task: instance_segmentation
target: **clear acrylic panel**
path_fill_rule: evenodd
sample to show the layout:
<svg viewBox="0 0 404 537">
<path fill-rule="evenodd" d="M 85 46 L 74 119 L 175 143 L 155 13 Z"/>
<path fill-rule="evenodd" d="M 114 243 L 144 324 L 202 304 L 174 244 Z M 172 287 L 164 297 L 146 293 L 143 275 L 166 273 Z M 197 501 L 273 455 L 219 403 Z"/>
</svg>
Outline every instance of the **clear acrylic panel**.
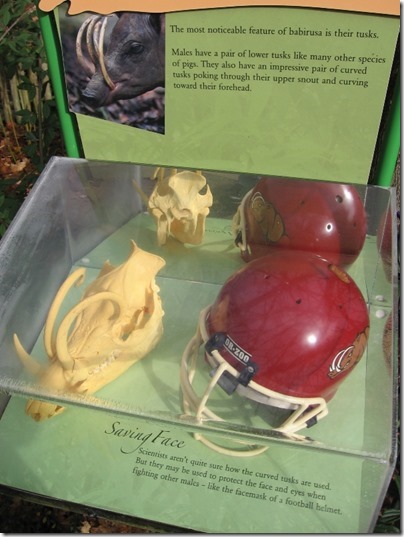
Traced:
<svg viewBox="0 0 404 537">
<path fill-rule="evenodd" d="M 286 413 L 235 393 L 230 396 L 217 386 L 209 402 L 221 421 L 185 412 L 180 382 L 182 356 L 197 328 L 201 311 L 213 303 L 229 278 L 246 265 L 235 242 L 234 217 L 247 194 L 254 188 L 260 178 L 254 175 L 202 171 L 208 185 L 197 189 L 194 209 L 199 212 L 191 228 L 201 234 L 196 244 L 178 241 L 167 229 L 166 215 L 153 216 L 146 206 L 158 182 L 155 168 L 140 165 L 54 158 L 47 166 L 0 244 L 0 289 L 2 306 L 0 316 L 0 391 L 12 397 L 0 422 L 0 435 L 13 439 L 10 426 L 18 420 L 23 435 L 43 427 L 50 439 L 67 434 L 74 420 L 79 420 L 83 439 L 97 424 L 110 439 L 121 436 L 116 423 L 126 423 L 119 430 L 131 430 L 138 441 L 151 442 L 151 437 L 140 432 L 149 427 L 174 430 L 181 440 L 157 439 L 155 445 L 186 445 L 181 457 L 201 461 L 200 474 L 193 477 L 202 487 L 211 483 L 211 491 L 233 484 L 225 465 L 232 463 L 243 475 L 239 497 L 259 498 L 241 492 L 256 490 L 260 466 L 267 477 L 262 489 L 267 504 L 279 503 L 305 519 L 302 528 L 310 528 L 311 515 L 320 515 L 318 531 L 365 531 L 370 528 L 394 463 L 396 415 L 396 353 L 397 255 L 394 233 L 396 227 L 393 189 L 371 186 L 355 186 L 366 213 L 367 233 L 360 254 L 346 270 L 362 293 L 369 312 L 370 332 L 366 353 L 328 403 L 328 415 L 314 426 L 294 434 L 281 433 L 270 426 Z M 125 263 L 131 253 L 132 241 L 159 265 L 155 275 L 151 268 L 149 277 L 156 282 L 163 312 L 163 332 L 156 345 L 132 366 L 130 352 L 122 374 L 94 391 L 82 389 L 91 375 L 105 374 L 112 359 L 107 353 L 89 369 L 80 370 L 80 354 L 68 354 L 75 364 L 69 372 L 60 367 L 53 380 L 41 381 L 21 363 L 13 334 L 17 334 L 23 348 L 46 370 L 55 362 L 55 339 L 69 311 L 76 311 L 85 290 L 104 271 Z M 212 450 L 211 443 L 230 449 L 248 449 L 252 444 L 269 448 L 265 454 L 256 456 L 249 469 L 240 458 Z M 38 424 L 23 412 L 28 400 L 46 401 L 57 415 Z M 232 523 L 214 517 L 210 525 L 197 516 L 184 520 L 183 526 L 206 531 L 232 531 Z M 71 287 L 56 312 L 50 307 L 61 285 L 74 270 L 84 274 L 84 284 Z M 211 378 L 203 356 L 198 360 L 194 382 L 200 394 Z M 347 507 L 338 507 L 346 493 L 338 475 L 349 475 L 355 500 L 348 515 Z M 34 489 L 35 474 L 28 478 L 8 470 L 5 484 Z M 317 463 L 326 469 L 323 479 L 303 479 L 294 458 L 298 457 L 314 477 Z M 286 468 L 291 473 L 274 501 L 269 494 L 275 482 Z M 204 474 L 209 456 L 223 469 L 213 479 Z M 155 519 L 149 505 L 135 512 L 123 506 L 121 512 Z M 310 194 L 317 182 L 282 179 L 294 182 Z M 117 500 L 112 493 L 101 507 L 119 511 Z M 174 176 L 184 170 L 160 169 L 160 177 Z M 43 333 L 49 315 L 55 327 L 53 335 Z M 293 523 L 289 528 L 275 524 L 270 531 L 294 531 Z M 83 503 L 93 503 L 91 491 L 81 499 Z M 51 487 L 45 493 L 56 496 L 63 494 Z M 231 500 L 236 492 L 235 487 L 224 495 Z M 249 470 L 255 484 L 246 485 Z M 160 521 L 176 524 L 171 515 Z M 306 212 L 308 219 L 315 218 L 315 210 Z M 160 192 L 163 198 L 168 195 L 167 185 Z M 141 480 L 151 476 L 140 472 L 137 477 Z M 159 243 L 158 229 L 162 230 L 163 243 Z M 105 336 L 90 326 L 99 339 Z M 38 431 L 38 446 L 44 441 Z M 201 217 L 208 204 L 206 220 Z M 131 449 L 121 444 L 121 452 Z M 103 344 L 96 349 L 102 356 Z M 258 522 L 255 531 L 263 531 Z"/>
</svg>

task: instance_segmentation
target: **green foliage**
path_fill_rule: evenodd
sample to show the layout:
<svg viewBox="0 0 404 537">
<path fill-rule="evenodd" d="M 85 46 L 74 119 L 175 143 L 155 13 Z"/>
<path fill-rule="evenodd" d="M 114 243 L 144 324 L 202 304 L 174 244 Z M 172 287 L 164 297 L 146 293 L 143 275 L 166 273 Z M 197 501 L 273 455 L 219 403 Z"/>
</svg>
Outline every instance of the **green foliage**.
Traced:
<svg viewBox="0 0 404 537">
<path fill-rule="evenodd" d="M 14 179 L 2 179 L 0 183 L 0 237 L 2 237 L 20 207 L 37 176 L 36 172 L 23 174 L 18 182 Z"/>
<path fill-rule="evenodd" d="M 386 510 L 379 518 L 375 529 L 375 533 L 387 533 L 391 534 L 394 533 L 401 534 L 400 525 L 401 512 L 400 508 Z"/>
<path fill-rule="evenodd" d="M 7 222 L 9 221 L 10 217 L 9 212 L 7 207 L 5 207 L 5 196 L 2 192 L 0 195 L 0 235 L 3 235 L 7 227 Z"/>
<path fill-rule="evenodd" d="M 0 142 L 0 238 L 15 214 L 33 183 L 51 156 L 57 153 L 61 145 L 61 140 L 58 113 L 50 82 L 45 51 L 34 2 L 26 0 L 0 0 Z M 13 174 L 10 167 L 14 164 Z"/>
<path fill-rule="evenodd" d="M 1 117 L 2 123 L 7 124 L 13 122 L 19 125 L 24 125 L 26 134 L 23 149 L 37 169 L 41 170 L 51 155 L 54 147 L 54 141 L 59 131 L 59 122 L 54 98 L 51 89 L 42 37 L 39 27 L 35 4 L 26 0 L 12 0 L 3 3 L 0 9 L 0 89 L 2 106 L 1 111 Z"/>
</svg>

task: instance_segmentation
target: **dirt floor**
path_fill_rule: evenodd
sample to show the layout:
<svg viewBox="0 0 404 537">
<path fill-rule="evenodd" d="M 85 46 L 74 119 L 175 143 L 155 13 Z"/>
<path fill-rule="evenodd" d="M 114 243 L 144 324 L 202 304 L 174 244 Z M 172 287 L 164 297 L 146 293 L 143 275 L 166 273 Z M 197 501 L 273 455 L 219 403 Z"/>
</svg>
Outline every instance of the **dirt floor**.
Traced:
<svg viewBox="0 0 404 537">
<path fill-rule="evenodd" d="M 52 507 L 36 503 L 14 496 L 0 494 L 0 532 L 7 534 L 12 533 L 80 533 L 86 534 L 93 533 L 114 534 L 155 533 L 155 529 L 148 529 L 111 520 L 92 514 L 83 514 L 59 508 Z"/>
</svg>

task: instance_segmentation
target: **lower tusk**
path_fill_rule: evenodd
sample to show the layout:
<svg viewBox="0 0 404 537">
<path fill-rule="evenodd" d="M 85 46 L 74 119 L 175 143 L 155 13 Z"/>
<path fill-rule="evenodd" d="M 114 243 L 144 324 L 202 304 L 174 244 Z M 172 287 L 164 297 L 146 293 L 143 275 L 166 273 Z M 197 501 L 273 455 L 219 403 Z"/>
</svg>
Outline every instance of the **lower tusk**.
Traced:
<svg viewBox="0 0 404 537">
<path fill-rule="evenodd" d="M 13 339 L 16 351 L 20 359 L 24 366 L 32 375 L 37 376 L 41 374 L 43 369 L 41 365 L 30 356 L 26 351 L 22 345 L 17 335 L 13 334 Z"/>
<path fill-rule="evenodd" d="M 138 184 L 137 185 L 135 178 L 134 180 L 133 178 L 132 183 L 137 192 L 140 196 L 147 207 L 149 200 L 149 198 L 144 192 Z"/>
</svg>

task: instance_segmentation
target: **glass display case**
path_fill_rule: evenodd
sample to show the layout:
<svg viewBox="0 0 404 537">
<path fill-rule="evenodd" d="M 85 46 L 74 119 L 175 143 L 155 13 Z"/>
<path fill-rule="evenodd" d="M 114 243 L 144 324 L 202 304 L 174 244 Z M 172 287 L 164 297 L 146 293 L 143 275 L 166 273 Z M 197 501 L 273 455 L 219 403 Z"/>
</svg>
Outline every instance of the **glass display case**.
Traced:
<svg viewBox="0 0 404 537">
<path fill-rule="evenodd" d="M 397 365 L 397 264 L 394 188 L 260 177 L 256 175 L 176 169 L 55 157 L 49 162 L 0 244 L 0 342 L 0 388 L 2 395 L 0 484 L 42 496 L 204 532 L 364 532 L 372 530 L 396 459 Z M 293 296 L 293 311 L 286 303 Z"/>
</svg>

